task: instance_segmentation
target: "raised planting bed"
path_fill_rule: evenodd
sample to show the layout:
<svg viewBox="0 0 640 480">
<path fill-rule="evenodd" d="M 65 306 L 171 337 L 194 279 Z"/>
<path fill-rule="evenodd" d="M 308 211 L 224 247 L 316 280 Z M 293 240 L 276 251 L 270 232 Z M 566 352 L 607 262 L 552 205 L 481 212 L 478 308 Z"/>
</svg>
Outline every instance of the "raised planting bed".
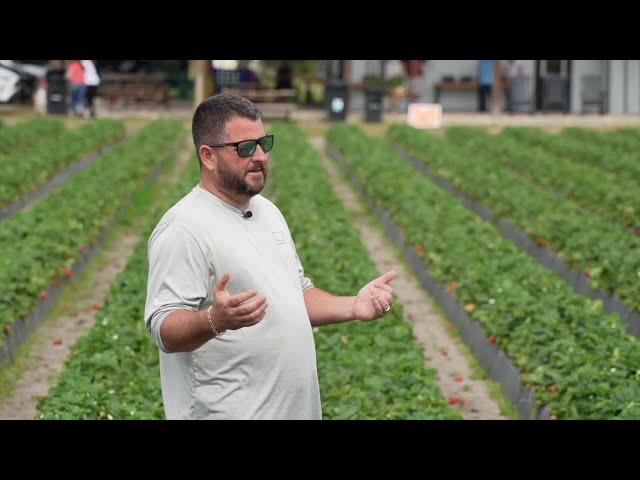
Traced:
<svg viewBox="0 0 640 480">
<path fill-rule="evenodd" d="M 12 126 L 6 126 L 0 130 L 0 162 L 6 156 L 11 153 L 18 150 L 43 141 L 64 131 L 64 124 L 62 120 L 49 118 L 41 118 L 22 122 Z"/>
<path fill-rule="evenodd" d="M 446 132 L 451 144 L 466 149 L 472 159 L 487 161 L 515 172 L 524 178 L 553 192 L 558 193 L 558 197 L 568 199 L 602 218 L 630 228 L 632 234 L 636 234 L 635 230 L 640 227 L 640 186 L 634 182 L 626 182 L 615 175 L 592 166 L 578 163 L 564 157 L 551 155 L 540 147 L 525 145 L 508 136 L 502 135 L 490 135 L 480 128 L 466 127 L 449 127 Z"/>
<path fill-rule="evenodd" d="M 0 162 L 0 208 L 4 208 L 10 203 L 25 194 L 32 191 L 49 180 L 53 176 L 73 163 L 79 161 L 90 153 L 122 138 L 125 132 L 124 124 L 120 121 L 110 120 L 97 120 L 43 142 L 29 149 L 14 153 Z"/>
<path fill-rule="evenodd" d="M 395 126 L 389 130 L 389 138 L 416 155 L 413 159 L 416 166 L 428 169 L 464 195 L 469 206 L 499 226 L 503 234 L 523 248 L 544 265 L 560 274 L 580 293 L 584 293 L 603 301 L 606 311 L 618 313 L 629 326 L 633 334 L 640 336 L 640 254 L 640 238 L 631 234 L 624 228 L 601 219 L 569 201 L 560 199 L 544 189 L 520 178 L 515 174 L 469 153 L 438 137 L 405 126 Z"/>
<path fill-rule="evenodd" d="M 622 152 L 603 145 L 594 145 L 566 135 L 552 134 L 533 127 L 509 127 L 502 130 L 504 135 L 510 136 L 527 145 L 540 146 L 551 154 L 565 157 L 580 163 L 594 166 L 602 170 L 614 173 L 621 181 L 630 180 L 640 185 L 640 156 L 637 151 Z"/>
<path fill-rule="evenodd" d="M 16 347 L 44 320 L 59 289 L 50 290 L 67 280 L 84 268 L 90 256 L 98 249 L 132 194 L 146 182 L 152 181 L 165 163 L 173 158 L 183 131 L 181 122 L 163 120 L 153 122 L 134 137 L 124 142 L 102 157 L 57 190 L 37 201 L 27 209 L 0 223 L 0 325 L 4 331 L 0 334 L 0 364 L 9 361 Z"/>
<path fill-rule="evenodd" d="M 432 293 L 454 321 L 464 329 L 460 332 L 480 361 L 494 378 L 500 382 L 524 418 L 638 418 L 640 408 L 634 399 L 640 394 L 639 382 L 640 348 L 635 337 L 629 335 L 617 316 L 604 314 L 601 303 L 575 293 L 562 279 L 542 266 L 502 236 L 498 230 L 465 207 L 461 201 L 427 179 L 409 162 L 384 141 L 365 135 L 359 128 L 349 125 L 333 125 L 327 134 L 353 179 L 357 180 L 366 199 L 377 209 L 396 243 L 414 251 L 408 261 L 422 260 L 423 284 L 435 283 Z"/>
<path fill-rule="evenodd" d="M 126 269 L 114 283 L 103 309 L 97 313 L 97 324 L 72 349 L 72 355 L 59 378 L 58 383 L 41 403 L 41 418 L 163 418 L 158 365 L 158 350 L 142 320 L 146 293 L 147 263 L 145 238 L 138 246 Z M 355 322 L 318 328 L 315 334 L 324 419 L 353 418 L 426 418 L 451 419 L 460 418 L 459 414 L 448 406 L 437 384 L 434 371 L 425 368 L 423 353 L 413 340 L 410 326 L 402 321 L 402 306 L 396 303 L 392 312 L 384 319 L 366 323 Z M 334 195 L 318 156 L 297 126 L 277 124 L 274 129 L 279 142 L 273 152 L 269 181 L 270 196 L 282 210 L 293 232 L 297 247 L 307 273 L 317 285 L 339 293 L 350 294 L 378 274 L 344 208 Z M 193 167 L 185 174 L 165 201 L 155 211 L 148 235 L 166 209 L 194 186 L 199 174 L 194 158 Z M 302 193 L 306 201 L 299 201 Z"/>
</svg>

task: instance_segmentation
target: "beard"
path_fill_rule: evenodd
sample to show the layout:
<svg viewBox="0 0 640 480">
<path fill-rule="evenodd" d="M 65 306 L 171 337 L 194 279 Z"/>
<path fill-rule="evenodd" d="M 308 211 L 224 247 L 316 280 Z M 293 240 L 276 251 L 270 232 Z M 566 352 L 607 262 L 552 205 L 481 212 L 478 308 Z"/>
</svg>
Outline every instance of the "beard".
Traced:
<svg viewBox="0 0 640 480">
<path fill-rule="evenodd" d="M 252 167 L 247 171 L 241 173 L 235 172 L 223 158 L 218 158 L 218 179 L 222 188 L 228 191 L 238 194 L 251 197 L 261 192 L 266 184 L 267 174 L 267 167 L 263 164 Z M 248 172 L 257 170 L 259 169 L 262 173 L 263 180 L 257 185 L 250 185 L 245 179 Z"/>
</svg>

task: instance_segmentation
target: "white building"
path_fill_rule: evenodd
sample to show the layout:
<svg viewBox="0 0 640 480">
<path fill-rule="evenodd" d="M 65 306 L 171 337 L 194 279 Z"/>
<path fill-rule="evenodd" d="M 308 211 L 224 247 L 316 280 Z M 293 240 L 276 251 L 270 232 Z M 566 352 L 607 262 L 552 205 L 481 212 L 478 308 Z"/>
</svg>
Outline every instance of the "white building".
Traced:
<svg viewBox="0 0 640 480">
<path fill-rule="evenodd" d="M 522 76 L 518 81 L 514 93 L 519 104 L 516 111 L 539 112 L 563 112 L 570 113 L 599 112 L 614 114 L 640 114 L 640 60 L 516 60 L 522 71 Z M 417 101 L 431 103 L 437 101 L 442 104 L 444 111 L 478 111 L 478 92 L 474 85 L 477 78 L 478 60 L 428 60 L 424 63 L 423 74 L 414 79 L 413 89 L 418 97 Z M 383 74 L 387 78 L 397 74 L 399 61 L 365 60 L 329 61 L 329 65 L 340 61 L 339 67 L 333 67 L 333 75 L 338 75 L 350 85 L 351 110 L 362 110 L 364 102 L 362 83 L 367 76 L 377 76 Z"/>
</svg>

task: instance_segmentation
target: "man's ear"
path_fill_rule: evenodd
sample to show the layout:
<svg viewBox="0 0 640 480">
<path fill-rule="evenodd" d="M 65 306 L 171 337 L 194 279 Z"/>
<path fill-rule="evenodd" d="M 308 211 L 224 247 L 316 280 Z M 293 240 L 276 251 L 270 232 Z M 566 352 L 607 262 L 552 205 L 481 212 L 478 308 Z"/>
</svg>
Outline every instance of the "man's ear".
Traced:
<svg viewBox="0 0 640 480">
<path fill-rule="evenodd" d="M 201 145 L 199 148 L 199 152 L 201 161 L 204 168 L 208 170 L 214 170 L 217 166 L 217 160 L 216 155 L 213 150 L 205 145 Z"/>
</svg>

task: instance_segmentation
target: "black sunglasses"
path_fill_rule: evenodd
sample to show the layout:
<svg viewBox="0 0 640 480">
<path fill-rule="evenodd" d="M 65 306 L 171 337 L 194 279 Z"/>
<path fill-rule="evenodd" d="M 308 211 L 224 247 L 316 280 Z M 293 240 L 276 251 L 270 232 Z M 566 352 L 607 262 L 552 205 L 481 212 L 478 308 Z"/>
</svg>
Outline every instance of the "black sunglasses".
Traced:
<svg viewBox="0 0 640 480">
<path fill-rule="evenodd" d="M 264 153 L 268 152 L 273 148 L 274 138 L 273 133 L 257 139 L 235 142 L 219 144 L 207 145 L 210 147 L 217 147 L 234 146 L 237 152 L 239 157 L 249 157 L 254 154 L 258 145 L 260 145 Z"/>
</svg>

